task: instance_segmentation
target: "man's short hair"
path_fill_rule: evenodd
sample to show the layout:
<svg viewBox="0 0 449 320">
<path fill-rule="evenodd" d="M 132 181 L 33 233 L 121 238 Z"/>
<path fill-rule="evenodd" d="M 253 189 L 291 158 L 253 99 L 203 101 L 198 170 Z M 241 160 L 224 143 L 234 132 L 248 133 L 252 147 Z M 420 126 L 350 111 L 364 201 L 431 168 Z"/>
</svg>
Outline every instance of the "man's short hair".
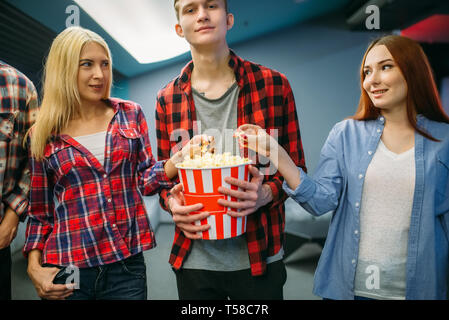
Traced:
<svg viewBox="0 0 449 320">
<path fill-rule="evenodd" d="M 179 0 L 174 0 L 174 5 L 176 16 L 179 22 Z M 223 1 L 225 5 L 225 9 L 228 14 L 228 5 L 227 0 L 221 0 Z"/>
</svg>

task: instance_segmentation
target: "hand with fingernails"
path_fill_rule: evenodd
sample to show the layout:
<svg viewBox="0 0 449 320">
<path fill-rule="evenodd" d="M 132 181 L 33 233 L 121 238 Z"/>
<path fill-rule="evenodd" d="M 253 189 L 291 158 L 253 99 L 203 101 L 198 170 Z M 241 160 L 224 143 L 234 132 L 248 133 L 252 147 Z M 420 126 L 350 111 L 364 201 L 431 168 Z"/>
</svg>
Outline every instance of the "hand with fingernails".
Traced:
<svg viewBox="0 0 449 320">
<path fill-rule="evenodd" d="M 170 191 L 170 195 L 167 201 L 167 206 L 169 210 L 172 215 L 172 218 L 177 227 L 183 232 L 186 237 L 193 240 L 202 238 L 202 235 L 196 233 L 205 231 L 209 229 L 211 225 L 205 225 L 197 226 L 192 223 L 199 220 L 206 219 L 210 214 L 207 212 L 202 212 L 195 214 L 190 213 L 201 210 L 203 208 L 203 204 L 199 203 L 192 205 L 187 206 L 184 198 L 183 191 L 183 187 L 181 182 L 174 187 Z"/>
</svg>

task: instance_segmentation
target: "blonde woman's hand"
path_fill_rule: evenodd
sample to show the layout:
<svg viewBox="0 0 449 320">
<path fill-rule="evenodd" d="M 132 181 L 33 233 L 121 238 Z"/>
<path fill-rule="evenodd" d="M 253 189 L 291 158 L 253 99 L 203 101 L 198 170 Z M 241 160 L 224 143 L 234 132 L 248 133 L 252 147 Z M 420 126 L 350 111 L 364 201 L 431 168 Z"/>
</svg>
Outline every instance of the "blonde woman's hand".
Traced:
<svg viewBox="0 0 449 320">
<path fill-rule="evenodd" d="M 55 267 L 42 267 L 37 265 L 35 266 L 29 266 L 27 271 L 30 278 L 31 279 L 39 297 L 48 300 L 63 300 L 69 296 L 73 293 L 73 285 L 69 284 L 54 284 L 53 281 L 55 277 L 60 270 Z"/>
<path fill-rule="evenodd" d="M 201 135 L 196 135 L 186 144 L 185 144 L 181 150 L 176 153 L 170 158 L 171 162 L 175 165 L 183 161 L 186 156 L 193 158 L 197 155 L 201 155 L 206 150 L 212 151 L 215 142 L 213 136 Z"/>
</svg>

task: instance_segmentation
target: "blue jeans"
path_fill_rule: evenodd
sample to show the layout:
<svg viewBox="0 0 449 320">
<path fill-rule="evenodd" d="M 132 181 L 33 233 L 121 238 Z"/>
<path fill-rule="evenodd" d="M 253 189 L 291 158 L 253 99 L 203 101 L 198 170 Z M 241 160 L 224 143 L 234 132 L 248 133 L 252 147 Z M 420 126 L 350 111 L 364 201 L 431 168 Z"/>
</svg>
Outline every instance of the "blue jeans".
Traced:
<svg viewBox="0 0 449 320">
<path fill-rule="evenodd" d="M 147 288 L 146 267 L 143 254 L 139 253 L 127 259 L 110 264 L 95 267 L 79 269 L 79 289 L 75 289 L 72 295 L 65 300 L 147 300 Z M 61 268 L 61 270 L 56 276 L 52 283 L 59 284 L 66 284 L 69 277 L 74 278 L 72 273 L 67 273 L 65 268 Z"/>
</svg>

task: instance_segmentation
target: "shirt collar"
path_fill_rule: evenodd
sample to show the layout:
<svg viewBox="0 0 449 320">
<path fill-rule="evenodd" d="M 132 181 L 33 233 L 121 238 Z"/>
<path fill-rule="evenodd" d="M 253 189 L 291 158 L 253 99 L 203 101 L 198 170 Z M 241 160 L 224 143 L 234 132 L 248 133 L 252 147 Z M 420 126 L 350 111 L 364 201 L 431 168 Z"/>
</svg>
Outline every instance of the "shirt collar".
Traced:
<svg viewBox="0 0 449 320">
<path fill-rule="evenodd" d="M 417 122 L 418 125 L 422 125 L 424 122 L 426 118 L 425 116 L 421 114 L 417 114 L 416 118 Z M 378 121 L 384 124 L 385 122 L 385 118 L 380 113 L 378 117 L 377 116 L 377 121 Z"/>
<path fill-rule="evenodd" d="M 419 126 L 423 125 L 423 124 L 425 120 L 426 119 L 424 115 L 420 114 L 419 113 L 416 117 L 417 121 L 417 123 Z"/>
<path fill-rule="evenodd" d="M 108 98 L 104 100 L 106 103 L 114 109 L 114 113 L 117 113 L 120 108 L 121 99 L 113 98 Z M 63 143 L 64 140 L 67 143 L 68 140 L 70 140 L 68 135 L 64 134 L 57 134 L 53 133 L 50 137 L 50 141 L 54 143 L 57 143 L 58 141 L 62 143 Z"/>
</svg>

